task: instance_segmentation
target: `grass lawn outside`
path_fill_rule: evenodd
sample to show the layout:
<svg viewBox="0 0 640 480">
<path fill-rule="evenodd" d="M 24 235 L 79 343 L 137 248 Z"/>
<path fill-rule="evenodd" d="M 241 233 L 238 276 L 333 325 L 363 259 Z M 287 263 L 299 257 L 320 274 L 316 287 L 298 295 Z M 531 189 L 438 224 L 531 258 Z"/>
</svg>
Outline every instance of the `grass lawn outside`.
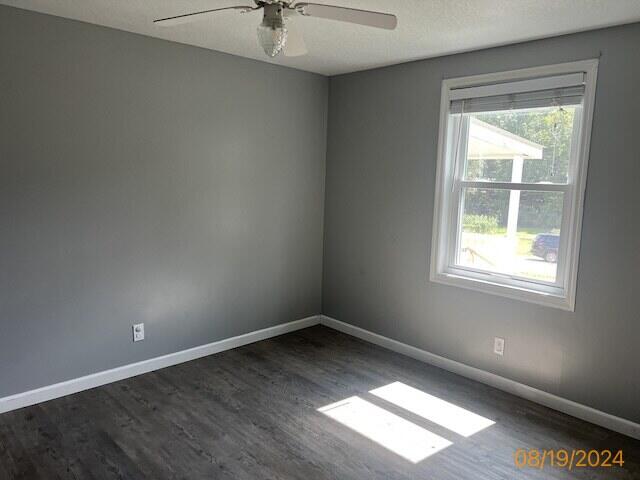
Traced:
<svg viewBox="0 0 640 480">
<path fill-rule="evenodd" d="M 532 244 L 536 236 L 541 233 L 554 233 L 553 229 L 527 228 L 520 228 L 516 234 L 515 253 L 506 236 L 506 227 L 496 227 L 489 232 L 479 233 L 463 230 L 462 237 L 462 251 L 460 260 L 463 265 L 486 270 L 518 275 L 527 278 L 549 281 L 555 281 L 557 264 L 547 262 L 531 253 Z"/>
</svg>

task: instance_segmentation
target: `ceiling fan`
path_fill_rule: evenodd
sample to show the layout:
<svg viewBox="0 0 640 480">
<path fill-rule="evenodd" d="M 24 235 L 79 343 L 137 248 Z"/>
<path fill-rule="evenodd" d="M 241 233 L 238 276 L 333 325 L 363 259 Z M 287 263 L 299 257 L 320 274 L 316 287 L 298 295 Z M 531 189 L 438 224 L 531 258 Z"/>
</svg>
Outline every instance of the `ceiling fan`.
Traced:
<svg viewBox="0 0 640 480">
<path fill-rule="evenodd" d="M 296 3 L 285 0 L 254 0 L 256 6 L 235 6 L 218 8 L 190 13 L 154 20 L 154 24 L 161 26 L 173 26 L 206 18 L 210 15 L 223 11 L 236 10 L 243 14 L 263 9 L 263 19 L 257 30 L 258 41 L 267 55 L 271 57 L 275 57 L 282 52 L 286 56 L 300 56 L 308 53 L 302 35 L 295 27 L 293 20 L 297 15 L 321 18 L 392 30 L 397 27 L 397 18 L 392 14 L 320 4 L 300 2 Z"/>
</svg>

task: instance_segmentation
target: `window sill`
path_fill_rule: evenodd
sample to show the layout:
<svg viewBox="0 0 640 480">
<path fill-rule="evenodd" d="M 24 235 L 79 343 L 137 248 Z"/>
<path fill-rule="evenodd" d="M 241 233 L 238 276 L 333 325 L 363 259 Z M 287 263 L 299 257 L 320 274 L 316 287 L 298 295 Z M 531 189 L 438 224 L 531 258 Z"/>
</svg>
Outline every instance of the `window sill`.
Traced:
<svg viewBox="0 0 640 480">
<path fill-rule="evenodd" d="M 433 282 L 467 289 L 527 302 L 568 311 L 574 311 L 574 300 L 573 295 L 568 295 L 562 289 L 558 288 L 557 293 L 552 291 L 547 292 L 513 285 L 509 285 L 487 279 L 478 279 L 447 272 L 431 272 L 430 279 Z"/>
</svg>

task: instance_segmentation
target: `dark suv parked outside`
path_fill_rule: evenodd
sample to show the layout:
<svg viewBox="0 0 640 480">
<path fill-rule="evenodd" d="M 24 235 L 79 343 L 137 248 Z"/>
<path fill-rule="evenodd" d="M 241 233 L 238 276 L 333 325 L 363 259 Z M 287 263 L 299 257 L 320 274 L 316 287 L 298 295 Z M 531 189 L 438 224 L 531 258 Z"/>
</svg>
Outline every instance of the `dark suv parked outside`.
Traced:
<svg viewBox="0 0 640 480">
<path fill-rule="evenodd" d="M 531 253 L 536 256 L 543 258 L 546 262 L 556 263 L 557 261 L 559 244 L 559 234 L 554 234 L 547 233 L 543 234 L 537 234 L 532 243 Z"/>
</svg>

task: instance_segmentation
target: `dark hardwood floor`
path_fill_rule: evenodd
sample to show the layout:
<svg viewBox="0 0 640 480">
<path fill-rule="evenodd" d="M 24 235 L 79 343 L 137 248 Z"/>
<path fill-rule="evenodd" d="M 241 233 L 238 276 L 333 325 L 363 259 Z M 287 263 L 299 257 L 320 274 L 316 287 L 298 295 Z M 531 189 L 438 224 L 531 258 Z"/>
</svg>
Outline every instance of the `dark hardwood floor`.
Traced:
<svg viewBox="0 0 640 480">
<path fill-rule="evenodd" d="M 640 479 L 640 442 L 402 356 L 329 329 L 318 326 L 27 408 L 0 415 L 0 479 L 9 479 L 341 479 L 411 479 L 456 480 L 589 478 L 594 479 Z M 355 395 L 451 442 L 449 446 L 414 464 L 321 412 L 317 409 Z M 398 381 L 496 422 L 468 438 L 369 393 L 373 389 Z M 625 466 L 610 468 L 516 468 L 513 455 L 518 448 L 622 450 Z M 397 434 L 390 425 L 388 435 Z"/>
</svg>

